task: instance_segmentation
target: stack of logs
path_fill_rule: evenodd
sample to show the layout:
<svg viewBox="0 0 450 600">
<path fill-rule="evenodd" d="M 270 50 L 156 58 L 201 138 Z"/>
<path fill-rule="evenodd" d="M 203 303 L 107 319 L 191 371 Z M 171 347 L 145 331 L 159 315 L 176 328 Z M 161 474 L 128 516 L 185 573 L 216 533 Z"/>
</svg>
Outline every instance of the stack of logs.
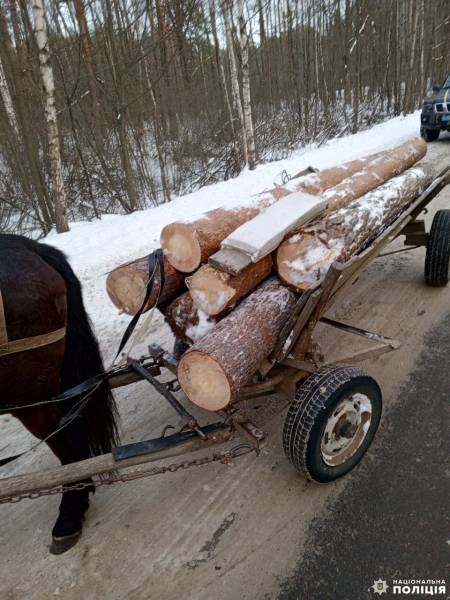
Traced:
<svg viewBox="0 0 450 600">
<path fill-rule="evenodd" d="M 299 294 L 322 280 L 333 260 L 344 261 L 359 252 L 418 197 L 431 181 L 433 175 L 425 167 L 413 167 L 427 152 L 423 140 L 413 139 L 396 148 L 291 180 L 287 185 L 278 187 L 260 195 L 257 201 L 239 207 L 214 209 L 197 220 L 171 223 L 162 229 L 161 244 L 164 251 L 165 282 L 162 290 L 157 279 L 145 309 L 158 305 L 177 338 L 193 344 L 178 363 L 178 378 L 181 386 L 192 402 L 208 410 L 220 410 L 236 399 L 242 387 L 250 382 L 262 364 L 273 351 L 283 326 L 292 313 Z M 300 191 L 317 196 L 327 202 L 325 210 L 312 221 L 288 233 L 276 251 L 247 267 L 236 275 L 217 269 L 206 261 L 220 249 L 221 243 L 230 233 L 288 194 Z M 131 315 L 136 313 L 142 303 L 148 280 L 148 258 L 144 257 L 114 269 L 107 278 L 107 290 L 111 299 L 119 309 Z"/>
</svg>

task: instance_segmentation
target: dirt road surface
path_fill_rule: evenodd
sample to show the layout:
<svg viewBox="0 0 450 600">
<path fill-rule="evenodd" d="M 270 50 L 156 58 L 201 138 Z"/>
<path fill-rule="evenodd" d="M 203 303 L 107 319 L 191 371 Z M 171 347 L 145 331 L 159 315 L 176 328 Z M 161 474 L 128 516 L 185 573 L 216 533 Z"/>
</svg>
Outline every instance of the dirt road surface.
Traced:
<svg viewBox="0 0 450 600">
<path fill-rule="evenodd" d="M 285 459 L 281 444 L 281 435 L 284 413 L 272 416 L 279 404 L 276 400 L 259 403 L 259 408 L 252 408 L 252 415 L 269 435 L 268 453 L 260 457 L 245 457 L 228 466 L 213 465 L 98 490 L 88 514 L 82 539 L 72 550 L 59 557 L 50 555 L 47 548 L 59 501 L 58 497 L 47 497 L 0 507 L 1 538 L 0 553 L 0 598 L 7 600 L 37 600 L 62 597 L 66 600 L 131 599 L 259 600 L 285 597 L 317 600 L 323 597 L 317 586 L 304 593 L 299 582 L 298 568 L 312 547 L 310 538 L 318 523 L 324 523 L 349 489 L 362 495 L 371 481 L 364 475 L 384 442 L 383 428 L 402 400 L 401 391 L 422 352 L 428 332 L 450 313 L 450 288 L 434 289 L 425 287 L 423 280 L 424 249 L 377 259 L 365 272 L 333 312 L 338 319 L 399 339 L 402 343 L 400 350 L 363 365 L 382 387 L 385 409 L 377 439 L 362 464 L 347 477 L 335 483 L 322 486 L 306 482 Z M 164 422 L 177 422 L 163 403 L 153 395 L 146 384 L 141 383 L 118 394 L 122 417 L 125 442 L 159 435 Z M 27 448 L 32 441 L 12 418 L 3 423 L 3 436 L 15 437 L 7 452 Z M 450 135 L 430 145 L 427 157 L 438 168 L 450 163 Z M 333 331 L 321 334 L 325 348 L 335 357 L 344 354 L 352 340 Z M 402 447 L 403 429 L 401 419 L 396 419 L 389 435 L 392 463 L 396 461 L 395 446 Z M 50 453 L 42 447 L 25 466 L 30 469 L 57 464 Z M 450 187 L 433 202 L 426 218 L 428 226 L 436 209 L 450 206 Z M 448 349 L 442 356 L 442 367 L 450 384 Z M 346 542 L 347 560 L 351 562 L 352 536 Z M 170 344 L 168 334 L 159 343 Z M 367 582 L 362 579 L 363 590 L 367 592 Z M 388 536 L 385 542 L 387 550 L 391 541 Z"/>
</svg>

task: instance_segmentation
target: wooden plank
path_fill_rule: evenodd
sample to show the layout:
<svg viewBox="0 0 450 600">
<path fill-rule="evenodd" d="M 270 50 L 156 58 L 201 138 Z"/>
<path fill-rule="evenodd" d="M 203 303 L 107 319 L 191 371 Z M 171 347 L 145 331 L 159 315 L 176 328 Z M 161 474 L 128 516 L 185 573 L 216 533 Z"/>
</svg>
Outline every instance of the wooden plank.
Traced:
<svg viewBox="0 0 450 600">
<path fill-rule="evenodd" d="M 297 344 L 297 341 L 299 337 L 304 331 L 306 325 L 309 324 L 310 318 L 314 311 L 316 310 L 321 298 L 321 294 L 320 290 L 316 290 L 308 299 L 306 304 L 294 326 L 292 332 L 292 338 L 289 346 L 284 349 L 283 355 L 287 356 Z"/>
<path fill-rule="evenodd" d="M 286 356 L 286 352 L 284 352 L 284 347 L 286 343 L 287 339 L 298 319 L 311 294 L 309 289 L 308 291 L 301 295 L 297 301 L 296 306 L 292 315 L 283 328 L 280 334 L 279 338 L 272 354 L 268 361 L 271 366 L 282 357 Z M 268 370 L 263 375 L 267 374 Z"/>
<path fill-rule="evenodd" d="M 252 262 L 251 258 L 247 255 L 237 250 L 229 248 L 223 248 L 208 258 L 208 262 L 210 265 L 226 272 L 234 276 L 238 275 L 242 271 L 249 266 Z"/>
<path fill-rule="evenodd" d="M 0 479 L 0 500 L 32 492 L 38 492 L 45 489 L 76 482 L 87 478 L 109 473 L 130 467 L 144 464 L 180 455 L 186 453 L 200 450 L 229 441 L 233 435 L 231 429 L 225 429 L 216 432 L 204 441 L 199 437 L 155 453 L 131 457 L 117 462 L 111 453 L 106 454 L 70 464 L 16 476 Z"/>
<path fill-rule="evenodd" d="M 294 228 L 305 224 L 323 211 L 326 207 L 326 202 L 320 198 L 304 192 L 298 191 L 285 196 L 236 229 L 222 241 L 221 247 L 234 249 L 248 255 L 254 263 L 265 257 L 278 247 L 286 234 Z"/>
</svg>

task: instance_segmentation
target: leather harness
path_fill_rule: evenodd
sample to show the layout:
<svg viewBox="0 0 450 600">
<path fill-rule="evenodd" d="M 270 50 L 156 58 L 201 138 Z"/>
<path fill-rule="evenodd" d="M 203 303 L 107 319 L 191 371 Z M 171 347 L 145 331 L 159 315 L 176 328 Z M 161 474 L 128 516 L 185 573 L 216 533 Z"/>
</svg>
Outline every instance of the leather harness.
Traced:
<svg viewBox="0 0 450 600">
<path fill-rule="evenodd" d="M 66 328 L 64 327 L 49 333 L 47 333 L 11 341 L 8 338 L 7 326 L 1 290 L 0 291 L 0 358 L 4 356 L 41 347 L 54 343 L 64 338 L 66 333 Z"/>
</svg>

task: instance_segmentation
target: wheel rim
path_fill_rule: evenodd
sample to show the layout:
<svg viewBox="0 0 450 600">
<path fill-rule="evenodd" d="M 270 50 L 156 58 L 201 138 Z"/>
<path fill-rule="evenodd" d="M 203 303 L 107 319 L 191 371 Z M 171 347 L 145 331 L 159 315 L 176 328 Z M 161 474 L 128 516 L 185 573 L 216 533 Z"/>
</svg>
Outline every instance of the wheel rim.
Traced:
<svg viewBox="0 0 450 600">
<path fill-rule="evenodd" d="M 327 465 L 334 466 L 341 465 L 354 455 L 363 442 L 369 430 L 372 416 L 372 404 L 370 399 L 366 394 L 356 393 L 343 399 L 335 408 L 328 418 L 321 440 L 321 454 L 324 461 Z"/>
</svg>

